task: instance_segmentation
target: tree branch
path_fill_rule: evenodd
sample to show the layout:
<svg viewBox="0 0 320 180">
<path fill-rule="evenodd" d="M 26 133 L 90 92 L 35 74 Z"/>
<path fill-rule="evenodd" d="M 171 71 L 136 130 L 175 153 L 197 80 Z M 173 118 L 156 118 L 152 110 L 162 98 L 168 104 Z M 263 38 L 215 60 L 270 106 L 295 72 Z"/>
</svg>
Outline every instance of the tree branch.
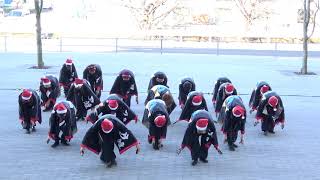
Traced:
<svg viewBox="0 0 320 180">
<path fill-rule="evenodd" d="M 153 24 L 157 25 L 164 19 L 172 12 L 174 11 L 175 8 L 176 10 L 177 5 L 176 5 L 164 13 L 159 16 L 155 18 L 154 17 L 154 21 L 155 23 Z"/>
<path fill-rule="evenodd" d="M 319 0 L 318 0 L 317 4 L 316 2 L 314 2 L 316 7 L 316 9 L 312 18 L 313 22 L 312 30 L 309 36 L 308 37 L 309 40 L 314 33 L 316 22 L 316 17 L 319 10 Z"/>
<path fill-rule="evenodd" d="M 250 16 L 248 12 L 245 7 L 245 2 L 244 2 L 241 0 L 233 0 L 236 4 L 236 5 L 240 11 L 243 16 L 245 17 L 246 21 L 250 23 L 251 19 L 250 21 Z"/>
<path fill-rule="evenodd" d="M 43 5 L 43 0 L 40 0 L 40 9 L 39 10 L 41 15 L 42 11 Z"/>
</svg>

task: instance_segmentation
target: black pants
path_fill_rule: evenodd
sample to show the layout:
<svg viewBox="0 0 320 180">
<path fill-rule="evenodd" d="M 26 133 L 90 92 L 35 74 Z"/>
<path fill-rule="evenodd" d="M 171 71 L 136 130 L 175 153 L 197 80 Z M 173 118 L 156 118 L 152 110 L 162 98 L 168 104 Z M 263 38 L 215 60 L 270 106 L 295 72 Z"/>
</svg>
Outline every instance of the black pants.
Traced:
<svg viewBox="0 0 320 180">
<path fill-rule="evenodd" d="M 81 118 L 85 118 L 87 114 L 87 110 L 82 106 L 80 105 L 81 106 L 77 106 L 76 118 L 78 119 Z"/>
<path fill-rule="evenodd" d="M 63 89 L 64 89 L 65 98 L 66 97 L 67 97 L 70 87 L 71 86 L 66 87 L 65 85 Z"/>
<path fill-rule="evenodd" d="M 116 156 L 114 152 L 114 142 L 106 141 L 108 142 L 104 141 L 102 145 L 102 152 L 100 156 L 100 158 L 103 162 L 107 163 L 111 161 L 116 159 Z"/>
<path fill-rule="evenodd" d="M 87 111 L 82 101 L 78 98 L 76 98 L 75 101 L 75 105 L 77 109 L 76 116 L 77 119 L 81 118 L 85 118 L 87 114 Z"/>
<path fill-rule="evenodd" d="M 46 102 L 51 98 L 47 97 L 47 95 L 43 93 L 41 93 L 41 99 L 43 104 L 42 105 L 44 106 Z M 54 104 L 51 100 L 50 103 L 48 107 L 46 108 L 48 109 L 52 109 L 54 105 Z M 51 97 L 55 100 L 57 100 L 57 97 Z"/>
<path fill-rule="evenodd" d="M 96 87 L 95 89 L 95 84 L 91 84 L 91 83 L 90 81 L 91 86 L 91 90 L 96 94 L 99 99 L 100 99 L 102 90 L 97 91 Z"/>
<path fill-rule="evenodd" d="M 205 159 L 207 159 L 208 155 L 208 150 L 205 146 L 205 137 L 201 137 L 201 146 L 199 142 L 200 141 L 196 141 L 192 144 L 191 148 L 191 152 L 192 160 L 198 160 L 198 158 Z"/>
<path fill-rule="evenodd" d="M 98 98 L 100 99 L 101 95 L 102 90 L 101 92 L 101 90 L 97 91 L 94 91 Z"/>
<path fill-rule="evenodd" d="M 166 133 L 167 129 L 166 127 L 157 127 L 153 124 L 149 123 L 149 136 L 154 137 L 155 141 L 155 146 L 158 147 L 160 142 L 161 137 L 166 137 Z"/>
<path fill-rule="evenodd" d="M 263 120 L 261 126 L 262 131 L 274 131 L 275 122 L 274 121 L 271 117 L 267 117 L 263 118 Z"/>
<path fill-rule="evenodd" d="M 128 106 L 129 108 L 131 104 L 131 94 L 130 96 L 129 94 L 127 99 L 123 99 L 123 100 Z"/>
<path fill-rule="evenodd" d="M 66 132 L 69 130 L 67 129 L 65 124 L 61 126 L 59 126 L 56 128 L 55 129 L 55 136 L 58 137 L 54 140 L 59 142 L 59 140 L 64 141 L 65 141 Z M 61 137 L 59 137 L 60 132 L 61 130 L 62 134 Z"/>
<path fill-rule="evenodd" d="M 46 110 L 50 110 L 53 109 L 54 105 L 54 104 L 51 100 L 48 107 L 46 107 Z M 44 100 L 42 100 L 43 102 L 43 106 L 44 106 L 48 99 Z"/>
<path fill-rule="evenodd" d="M 31 128 L 31 119 L 29 118 L 24 118 L 23 121 L 23 129 L 26 129 L 27 130 Z"/>
<path fill-rule="evenodd" d="M 250 97 L 249 103 L 249 107 L 253 107 L 252 106 L 254 103 L 255 90 L 253 90 Z"/>
<path fill-rule="evenodd" d="M 231 132 L 227 132 L 227 141 L 229 146 L 232 145 L 233 145 L 237 138 L 238 134 L 238 132 L 236 131 L 229 131 Z"/>
<path fill-rule="evenodd" d="M 55 104 L 51 101 L 48 107 L 46 108 L 49 109 L 53 109 L 54 105 Z"/>
</svg>

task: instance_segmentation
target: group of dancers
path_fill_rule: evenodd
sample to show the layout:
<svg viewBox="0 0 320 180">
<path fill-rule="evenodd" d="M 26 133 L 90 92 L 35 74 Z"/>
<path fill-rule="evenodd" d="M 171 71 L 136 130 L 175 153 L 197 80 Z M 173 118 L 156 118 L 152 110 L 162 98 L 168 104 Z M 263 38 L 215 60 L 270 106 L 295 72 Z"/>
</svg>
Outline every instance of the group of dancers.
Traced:
<svg viewBox="0 0 320 180">
<path fill-rule="evenodd" d="M 93 124 L 87 131 L 80 146 L 80 154 L 83 155 L 86 149 L 100 155 L 100 159 L 109 167 L 117 165 L 114 150 L 115 145 L 121 154 L 132 147 L 136 147 L 136 154 L 140 151 L 140 143 L 134 135 L 126 126 L 130 122 L 139 120 L 138 116 L 131 108 L 131 97 L 135 96 L 136 103 L 139 102 L 136 80 L 133 72 L 127 69 L 120 71 L 115 80 L 109 94 L 105 100 L 101 101 L 100 98 L 103 91 L 103 75 L 101 67 L 97 64 L 91 64 L 86 67 L 83 73 L 83 78 L 79 78 L 73 60 L 67 59 L 61 68 L 59 79 L 52 75 L 46 75 L 40 79 L 39 93 L 33 89 L 24 89 L 19 95 L 19 119 L 27 134 L 36 131 L 36 123 L 42 123 L 42 112 L 52 112 L 49 119 L 48 144 L 52 139 L 54 143 L 50 146 L 54 148 L 61 144 L 67 146 L 77 131 L 77 121 L 87 121 Z M 235 143 L 240 132 L 240 143 L 244 143 L 245 126 L 247 113 L 244 103 L 230 79 L 223 77 L 219 78 L 214 85 L 212 101 L 216 118 L 214 119 L 208 108 L 202 91 L 197 91 L 195 81 L 189 77 L 182 79 L 179 85 L 178 105 L 182 110 L 178 120 L 171 122 L 170 115 L 177 106 L 168 84 L 168 78 L 164 72 L 155 72 L 150 80 L 148 87 L 148 94 L 144 103 L 145 107 L 141 122 L 148 130 L 148 141 L 152 146 L 154 150 L 162 149 L 164 140 L 167 135 L 168 126 L 186 120 L 188 124 L 181 145 L 177 151 L 178 155 L 186 147 L 191 151 L 192 165 L 196 165 L 200 161 L 207 164 L 208 150 L 212 144 L 219 154 L 223 154 L 219 146 L 215 124 L 221 124 L 221 130 L 224 135 L 224 143 L 227 143 L 230 151 L 234 151 L 238 147 Z M 280 124 L 283 130 L 285 121 L 283 102 L 280 97 L 266 81 L 260 81 L 256 85 L 251 95 L 249 103 L 249 113 L 256 111 L 255 127 L 260 121 L 264 135 L 273 134 L 275 125 Z M 62 89 L 66 99 L 61 101 L 57 101 Z"/>
</svg>

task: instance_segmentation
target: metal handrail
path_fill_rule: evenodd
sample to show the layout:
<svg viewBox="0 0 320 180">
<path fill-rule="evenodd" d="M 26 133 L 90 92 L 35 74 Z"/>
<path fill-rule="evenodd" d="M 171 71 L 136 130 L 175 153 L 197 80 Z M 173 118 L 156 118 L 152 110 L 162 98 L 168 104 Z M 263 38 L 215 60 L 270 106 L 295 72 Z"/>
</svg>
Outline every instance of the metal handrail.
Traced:
<svg viewBox="0 0 320 180">
<path fill-rule="evenodd" d="M 190 43 L 195 43 L 191 45 L 199 45 L 203 46 L 198 49 L 210 49 L 214 50 L 216 55 L 219 55 L 222 49 L 238 49 L 236 48 L 223 47 L 224 44 L 228 43 L 228 46 L 234 44 L 241 44 L 241 49 L 256 50 L 257 46 L 252 46 L 252 44 L 259 44 L 267 46 L 259 50 L 269 50 L 277 52 L 281 50 L 279 45 L 286 45 L 299 46 L 299 48 L 295 47 L 295 51 L 301 51 L 302 47 L 302 44 L 289 43 L 269 42 L 232 42 L 223 40 L 224 37 L 212 37 L 207 41 L 200 42 L 190 41 L 186 41 L 176 40 L 165 38 L 168 37 L 173 37 L 170 35 L 164 37 L 157 35 L 158 39 L 146 38 L 147 36 L 143 38 L 102 37 L 74 37 L 76 36 L 59 37 L 51 39 L 43 39 L 43 51 L 59 52 L 70 51 L 75 51 L 70 49 L 70 47 L 86 47 L 90 48 L 94 47 L 104 49 L 105 47 L 109 47 L 108 52 L 113 52 L 117 53 L 128 47 L 142 50 L 147 48 L 152 49 L 155 51 L 158 50 L 161 54 L 165 52 L 164 50 L 170 48 L 180 49 L 187 48 L 192 48 L 197 49 L 195 46 L 191 46 Z M 0 51 L 7 52 L 11 51 L 10 47 L 14 47 L 16 51 L 24 51 L 24 49 L 20 49 L 15 46 L 8 46 L 12 43 L 16 43 L 21 46 L 19 40 L 24 39 L 28 43 L 34 46 L 26 46 L 29 48 L 37 49 L 35 45 L 36 41 L 34 36 L 21 37 L 9 36 L 6 35 L 2 36 L 0 34 L 0 39 L 3 38 L 3 41 L 0 40 Z M 144 43 L 148 43 L 153 42 L 153 45 L 143 44 L 141 45 L 134 42 Z M 253 38 L 267 38 L 265 37 L 250 37 Z M 177 46 L 172 46 L 172 43 L 176 43 Z M 181 35 L 178 37 L 189 37 L 187 36 Z M 275 39 L 278 37 L 271 37 Z M 23 48 L 26 47 L 24 44 Z M 169 45 L 166 44 L 167 41 Z M 91 40 L 93 41 L 86 41 Z"/>
</svg>

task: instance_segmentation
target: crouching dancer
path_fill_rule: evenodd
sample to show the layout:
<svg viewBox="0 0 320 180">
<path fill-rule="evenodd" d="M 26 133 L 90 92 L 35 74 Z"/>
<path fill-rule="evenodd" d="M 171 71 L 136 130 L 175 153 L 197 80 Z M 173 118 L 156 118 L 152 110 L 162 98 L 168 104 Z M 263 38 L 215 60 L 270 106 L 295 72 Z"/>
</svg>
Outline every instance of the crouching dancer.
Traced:
<svg viewBox="0 0 320 180">
<path fill-rule="evenodd" d="M 100 159 L 107 165 L 105 166 L 109 168 L 118 164 L 115 162 L 116 156 L 114 152 L 114 145 L 115 143 L 120 153 L 121 154 L 130 148 L 136 145 L 136 153 L 137 155 L 140 149 L 138 141 L 132 133 L 117 117 L 113 115 L 108 114 L 99 118 L 86 133 L 82 141 L 80 148 L 80 154 L 83 155 L 85 148 L 90 150 L 97 154 L 101 153 L 100 154 Z"/>
</svg>

